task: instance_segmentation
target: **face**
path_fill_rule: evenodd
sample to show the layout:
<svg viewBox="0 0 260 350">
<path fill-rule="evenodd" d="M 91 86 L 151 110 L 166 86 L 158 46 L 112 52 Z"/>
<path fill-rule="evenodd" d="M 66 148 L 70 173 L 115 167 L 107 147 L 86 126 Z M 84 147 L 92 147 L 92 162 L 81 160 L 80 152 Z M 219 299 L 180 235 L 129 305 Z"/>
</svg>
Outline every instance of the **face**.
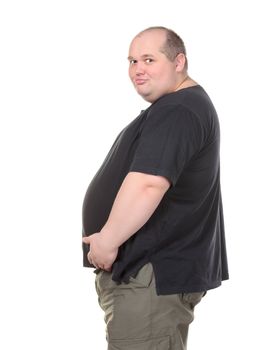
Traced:
<svg viewBox="0 0 260 350">
<path fill-rule="evenodd" d="M 162 96 L 166 94 L 174 91 L 178 77 L 178 68 L 175 61 L 170 61 L 165 54 L 160 51 L 166 39 L 164 31 L 148 31 L 134 38 L 130 46 L 129 53 L 129 76 L 134 85 L 134 86 L 138 93 L 147 101 L 152 103 Z"/>
</svg>

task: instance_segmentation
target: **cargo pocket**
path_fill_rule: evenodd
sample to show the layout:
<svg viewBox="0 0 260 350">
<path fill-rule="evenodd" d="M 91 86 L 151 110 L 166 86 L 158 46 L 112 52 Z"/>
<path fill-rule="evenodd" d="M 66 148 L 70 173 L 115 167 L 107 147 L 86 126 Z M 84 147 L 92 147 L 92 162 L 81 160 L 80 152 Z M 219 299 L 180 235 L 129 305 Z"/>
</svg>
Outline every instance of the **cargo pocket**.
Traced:
<svg viewBox="0 0 260 350">
<path fill-rule="evenodd" d="M 165 337 L 154 338 L 147 340 L 117 340 L 113 341 L 108 344 L 108 350 L 170 350 L 170 337 L 168 336 L 163 336 Z"/>
</svg>

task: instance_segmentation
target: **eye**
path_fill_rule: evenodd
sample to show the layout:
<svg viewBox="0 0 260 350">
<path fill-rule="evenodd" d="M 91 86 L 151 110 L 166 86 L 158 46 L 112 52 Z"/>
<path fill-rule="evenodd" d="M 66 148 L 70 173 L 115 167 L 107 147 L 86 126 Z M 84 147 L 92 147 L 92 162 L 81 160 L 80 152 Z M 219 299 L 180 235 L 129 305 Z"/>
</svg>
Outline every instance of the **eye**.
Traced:
<svg viewBox="0 0 260 350">
<path fill-rule="evenodd" d="M 146 58 L 145 61 L 147 63 L 151 63 L 155 61 L 151 58 Z"/>
<path fill-rule="evenodd" d="M 129 59 L 129 64 L 132 65 L 136 63 L 137 61 L 138 60 L 131 59 L 130 61 Z"/>
</svg>

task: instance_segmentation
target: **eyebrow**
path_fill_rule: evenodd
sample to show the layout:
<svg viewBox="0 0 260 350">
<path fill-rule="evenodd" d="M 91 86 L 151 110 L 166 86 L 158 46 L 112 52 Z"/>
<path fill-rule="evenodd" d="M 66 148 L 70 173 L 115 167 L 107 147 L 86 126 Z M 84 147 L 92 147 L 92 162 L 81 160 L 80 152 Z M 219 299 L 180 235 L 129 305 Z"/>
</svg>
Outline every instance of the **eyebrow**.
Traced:
<svg viewBox="0 0 260 350">
<path fill-rule="evenodd" d="M 141 58 L 154 57 L 154 55 L 150 54 L 145 54 L 141 56 Z M 135 57 L 130 56 L 126 59 L 131 60 L 135 59 L 133 58 Z"/>
</svg>

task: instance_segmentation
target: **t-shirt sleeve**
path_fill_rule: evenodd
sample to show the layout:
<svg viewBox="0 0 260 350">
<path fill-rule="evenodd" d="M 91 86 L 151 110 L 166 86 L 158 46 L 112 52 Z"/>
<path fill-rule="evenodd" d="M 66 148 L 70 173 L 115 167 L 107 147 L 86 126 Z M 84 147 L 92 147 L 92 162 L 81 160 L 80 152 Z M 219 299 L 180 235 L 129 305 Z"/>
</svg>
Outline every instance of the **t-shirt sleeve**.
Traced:
<svg viewBox="0 0 260 350">
<path fill-rule="evenodd" d="M 173 186 L 183 170 L 193 156 L 201 149 L 203 142 L 203 129 L 196 115 L 191 111 L 181 105 L 171 106 L 163 106 L 159 108 L 155 108 L 149 112 L 140 136 L 139 142 L 129 171 L 146 173 L 154 175 L 159 175 L 168 178 Z"/>
</svg>

